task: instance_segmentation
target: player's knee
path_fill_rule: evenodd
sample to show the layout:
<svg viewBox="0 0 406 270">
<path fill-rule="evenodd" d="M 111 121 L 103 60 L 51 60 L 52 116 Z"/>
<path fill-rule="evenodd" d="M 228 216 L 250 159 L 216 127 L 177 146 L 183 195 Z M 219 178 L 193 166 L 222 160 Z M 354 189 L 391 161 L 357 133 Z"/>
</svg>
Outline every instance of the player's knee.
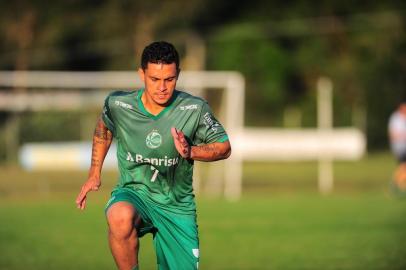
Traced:
<svg viewBox="0 0 406 270">
<path fill-rule="evenodd" d="M 130 205 L 126 203 L 122 203 L 118 202 L 118 203 L 112 205 L 107 212 L 107 220 L 109 228 L 109 232 L 117 237 L 128 237 L 135 232 L 134 225 L 134 221 L 136 218 L 136 213 L 134 208 Z"/>
</svg>

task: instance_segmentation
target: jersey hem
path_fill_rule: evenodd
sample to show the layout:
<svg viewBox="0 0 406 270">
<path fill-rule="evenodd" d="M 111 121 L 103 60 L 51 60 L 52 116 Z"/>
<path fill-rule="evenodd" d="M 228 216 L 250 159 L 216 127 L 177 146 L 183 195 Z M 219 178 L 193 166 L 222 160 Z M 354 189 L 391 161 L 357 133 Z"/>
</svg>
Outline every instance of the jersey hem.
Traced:
<svg viewBox="0 0 406 270">
<path fill-rule="evenodd" d="M 139 190 L 127 187 L 122 187 L 118 186 L 113 189 L 112 193 L 118 190 L 126 190 L 132 192 L 142 200 L 147 203 L 153 204 L 155 207 L 159 208 L 164 211 L 169 212 L 173 214 L 184 215 L 196 215 L 196 203 L 194 202 L 191 204 L 195 205 L 191 208 L 185 208 L 179 205 L 163 204 L 157 202 L 148 197 L 144 192 L 146 192 L 142 189 L 139 189 Z"/>
</svg>

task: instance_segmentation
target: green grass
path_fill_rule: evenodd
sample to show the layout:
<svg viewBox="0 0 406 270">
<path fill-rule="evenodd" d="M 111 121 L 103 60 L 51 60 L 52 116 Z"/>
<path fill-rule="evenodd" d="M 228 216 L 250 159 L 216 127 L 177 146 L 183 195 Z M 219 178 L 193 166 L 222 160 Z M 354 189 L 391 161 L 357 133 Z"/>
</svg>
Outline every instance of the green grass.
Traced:
<svg viewBox="0 0 406 270">
<path fill-rule="evenodd" d="M 201 269 L 406 269 L 406 258 L 404 248 L 406 240 L 406 200 L 392 196 L 387 187 L 395 164 L 389 154 L 377 154 L 358 162 L 342 162 L 335 164 L 335 190 L 330 196 L 322 196 L 317 191 L 317 165 L 313 163 L 249 163 L 244 167 L 244 196 L 239 202 L 228 202 L 223 199 L 200 196 L 198 200 L 198 216 L 201 246 Z M 4 167 L 0 171 L 0 269 L 116 269 L 108 247 L 103 207 L 114 181 L 115 173 L 106 173 L 102 191 L 90 195 L 88 208 L 83 212 L 76 209 L 74 203 L 76 193 L 86 176 L 85 172 L 24 172 L 16 168 Z M 155 258 L 150 235 L 141 240 L 141 269 L 155 269 Z"/>
</svg>

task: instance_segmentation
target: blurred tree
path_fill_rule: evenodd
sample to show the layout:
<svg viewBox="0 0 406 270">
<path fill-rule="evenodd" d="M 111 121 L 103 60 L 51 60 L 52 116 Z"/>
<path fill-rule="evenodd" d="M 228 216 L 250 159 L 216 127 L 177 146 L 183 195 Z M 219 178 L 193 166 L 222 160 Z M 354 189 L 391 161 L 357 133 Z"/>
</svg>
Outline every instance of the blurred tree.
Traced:
<svg viewBox="0 0 406 270">
<path fill-rule="evenodd" d="M 377 7 L 375 12 L 356 14 L 352 9 L 346 9 L 338 4 L 324 7 L 328 16 L 300 19 L 282 20 L 277 22 L 261 21 L 256 16 L 256 21 L 250 23 L 250 30 L 245 30 L 244 24 L 236 23 L 223 26 L 222 31 L 214 32 L 210 39 L 210 67 L 214 69 L 230 68 L 239 70 L 247 76 L 248 102 L 247 106 L 252 115 L 247 117 L 247 123 L 251 125 L 278 125 L 278 121 L 273 118 L 281 118 L 281 107 L 298 100 L 303 112 L 303 126 L 315 126 L 314 90 L 317 78 L 322 75 L 332 77 L 335 89 L 335 126 L 356 125 L 366 131 L 370 147 L 386 147 L 386 124 L 389 108 L 394 108 L 400 92 L 404 92 L 405 86 L 402 74 L 405 74 L 405 52 L 404 15 L 396 11 L 385 11 L 386 7 Z M 268 58 L 257 48 L 266 43 Z M 272 54 L 272 46 L 277 46 L 279 54 Z M 375 93 L 381 93 L 378 100 Z M 370 105 L 384 103 L 377 107 Z M 263 65 L 268 68 L 256 69 Z M 271 107 L 276 108 L 276 112 L 271 111 Z M 254 101 L 252 96 L 260 97 Z M 289 13 L 280 12 L 289 17 Z M 368 118 L 364 119 L 364 110 Z M 234 35 L 230 37 L 230 33 L 239 33 Z M 295 100 L 294 96 L 302 97 Z M 258 9 L 259 14 L 264 9 Z M 223 58 L 219 57 L 225 51 Z M 381 98 L 384 90 L 385 97 Z"/>
<path fill-rule="evenodd" d="M 367 131 L 370 147 L 386 147 L 386 122 L 390 112 L 405 91 L 406 52 L 405 19 L 406 1 L 395 0 L 376 2 L 323 1 L 313 4 L 303 0 L 291 1 L 261 0 L 246 1 L 236 4 L 232 1 L 206 0 L 141 1 L 137 0 L 71 0 L 67 1 L 17 0 L 16 1 L 0 1 L 0 69 L 103 70 L 136 69 L 142 49 L 146 43 L 158 39 L 168 39 L 178 47 L 186 65 L 200 68 L 205 65 L 210 69 L 231 69 L 241 71 L 247 78 L 247 107 L 246 124 L 282 126 L 285 109 L 297 108 L 302 112 L 301 125 L 312 126 L 316 125 L 315 88 L 316 80 L 321 75 L 331 77 L 334 83 L 335 95 L 335 126 L 355 124 Z M 200 59 L 207 55 L 207 62 L 190 60 L 193 50 L 197 47 L 195 59 Z M 362 116 L 365 110 L 367 117 L 365 123 Z"/>
<path fill-rule="evenodd" d="M 241 25 L 235 25 L 220 29 L 211 37 L 211 41 L 209 45 L 210 54 L 208 59 L 209 65 L 209 69 L 232 70 L 239 70 L 247 77 L 247 117 L 246 121 L 251 124 L 262 125 L 280 125 L 280 118 L 274 116 L 280 116 L 280 112 L 284 105 L 287 97 L 286 91 L 284 91 L 287 87 L 286 83 L 290 71 L 292 59 L 288 55 L 281 45 L 273 40 L 264 39 L 264 34 L 257 26 L 246 23 Z"/>
</svg>

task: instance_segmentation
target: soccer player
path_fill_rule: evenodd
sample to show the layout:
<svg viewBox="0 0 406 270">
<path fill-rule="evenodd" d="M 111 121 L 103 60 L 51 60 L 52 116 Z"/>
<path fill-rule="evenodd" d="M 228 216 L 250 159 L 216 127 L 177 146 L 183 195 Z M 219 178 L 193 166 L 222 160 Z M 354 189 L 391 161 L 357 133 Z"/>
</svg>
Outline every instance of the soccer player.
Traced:
<svg viewBox="0 0 406 270">
<path fill-rule="evenodd" d="M 193 165 L 195 160 L 204 161 L 213 161 L 228 158 L 231 152 L 231 147 L 225 130 L 213 115 L 210 108 L 205 100 L 175 89 L 180 70 L 178 53 L 172 44 L 165 42 L 155 42 L 145 47 L 142 55 L 141 67 L 138 71 L 145 88 L 130 92 L 116 91 L 107 96 L 101 116 L 97 123 L 93 138 L 92 160 L 88 178 L 84 184 L 76 200 L 77 208 L 85 209 L 87 192 L 98 190 L 101 184 L 100 176 L 103 162 L 113 138 L 116 140 L 119 175 L 118 183 L 112 193 L 105 210 L 108 226 L 108 235 L 111 251 L 119 269 L 124 270 L 138 269 L 139 237 L 152 232 L 157 259 L 158 269 L 197 269 L 199 260 L 199 243 L 196 219 L 196 209 L 192 185 Z"/>
<path fill-rule="evenodd" d="M 395 112 L 393 112 L 389 120 L 388 130 L 390 142 L 391 149 L 393 153 L 397 159 L 399 164 L 395 172 L 394 179 L 395 183 L 401 190 L 406 191 L 406 102 L 399 103 L 400 104 Z"/>
</svg>

